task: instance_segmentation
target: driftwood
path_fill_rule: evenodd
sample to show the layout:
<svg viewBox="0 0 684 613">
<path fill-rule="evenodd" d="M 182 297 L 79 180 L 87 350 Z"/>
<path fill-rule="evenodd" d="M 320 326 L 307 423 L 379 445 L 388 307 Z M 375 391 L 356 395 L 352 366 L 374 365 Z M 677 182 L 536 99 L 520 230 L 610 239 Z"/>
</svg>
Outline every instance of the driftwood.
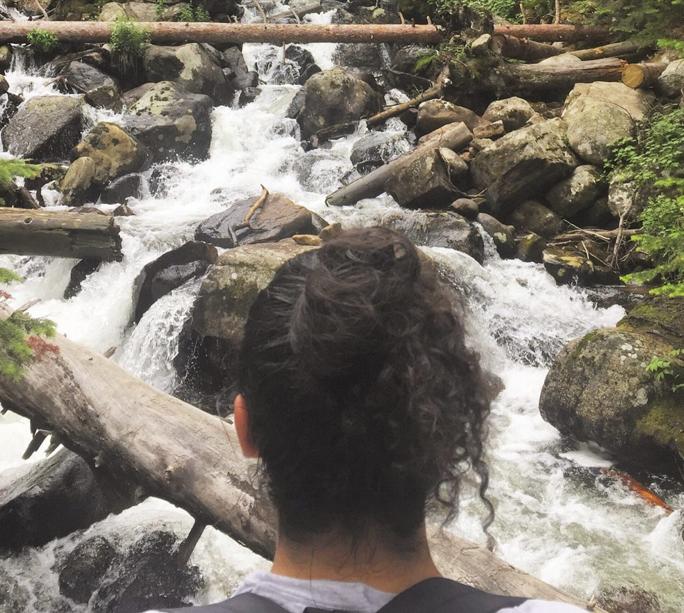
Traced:
<svg viewBox="0 0 684 613">
<path fill-rule="evenodd" d="M 552 42 L 562 41 L 566 42 L 589 41 L 597 41 L 607 40 L 611 34 L 607 28 L 588 26 L 583 26 L 563 24 L 524 24 L 522 25 L 499 25 L 494 27 L 494 34 L 506 34 L 517 37 L 534 39 L 539 41 Z"/>
<path fill-rule="evenodd" d="M 461 149 L 472 140 L 472 134 L 464 123 L 460 122 L 455 124 L 449 124 L 441 128 L 438 135 L 434 135 L 415 149 L 397 158 L 341 188 L 326 198 L 326 204 L 335 206 L 352 205 L 362 199 L 378 196 L 385 191 L 385 187 L 389 179 L 419 157 L 425 154 L 427 150 L 443 147 L 455 150 Z"/>
<path fill-rule="evenodd" d="M 568 52 L 582 60 L 592 60 L 610 57 L 625 57 L 647 52 L 653 47 L 634 41 L 629 40 L 608 44 L 590 49 L 578 50 Z"/>
<path fill-rule="evenodd" d="M 90 258 L 107 261 L 120 261 L 122 257 L 119 229 L 111 215 L 102 215 L 90 213 L 32 211 L 17 209 L 0 208 L 0 254 L 35 255 L 76 258 Z"/>
<path fill-rule="evenodd" d="M 639 64 L 630 64 L 625 67 L 622 77 L 622 82 L 626 85 L 634 89 L 653 86 L 666 67 L 665 63 L 643 63 Z"/>
<path fill-rule="evenodd" d="M 190 540 L 194 540 L 204 524 L 213 525 L 267 558 L 273 554 L 276 530 L 274 513 L 266 494 L 255 484 L 255 465 L 242 457 L 232 426 L 220 419 L 148 386 L 112 362 L 58 335 L 49 341 L 57 346 L 57 351 L 47 353 L 27 366 L 20 382 L 0 378 L 0 401 L 3 406 L 44 424 L 59 434 L 65 444 L 86 458 L 103 466 L 112 474 L 119 474 L 138 483 L 145 493 L 163 498 L 183 508 L 196 518 L 198 523 Z M 432 549 L 437 565 L 445 575 L 486 590 L 506 594 L 523 594 L 529 597 L 581 603 L 547 584 L 510 566 L 485 549 L 443 530 L 432 528 L 430 536 Z M 9 310 L 0 304 L 0 317 L 8 317 Z"/>
<path fill-rule="evenodd" d="M 507 34 L 494 34 L 492 38 L 490 45 L 493 51 L 508 58 L 519 59 L 530 61 L 536 61 L 561 54 L 565 52 L 563 48 L 540 42 Z"/>
</svg>

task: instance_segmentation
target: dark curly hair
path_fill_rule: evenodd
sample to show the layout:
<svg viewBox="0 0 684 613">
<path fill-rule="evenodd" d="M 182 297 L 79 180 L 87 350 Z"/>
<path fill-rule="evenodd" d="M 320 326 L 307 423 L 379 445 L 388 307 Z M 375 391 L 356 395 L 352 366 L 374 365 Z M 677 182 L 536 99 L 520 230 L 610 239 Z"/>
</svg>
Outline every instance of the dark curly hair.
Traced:
<svg viewBox="0 0 684 613">
<path fill-rule="evenodd" d="M 445 504 L 452 516 L 457 510 L 460 479 L 467 465 L 480 475 L 480 492 L 493 518 L 493 509 L 484 495 L 487 485 L 487 468 L 482 459 L 484 422 L 489 410 L 490 388 L 479 364 L 478 356 L 465 346 L 462 311 L 437 278 L 436 271 L 404 235 L 384 228 L 347 231 L 319 248 L 299 255 L 284 265 L 251 307 L 241 348 L 239 386 L 248 403 L 251 439 L 258 449 L 284 534 L 294 540 L 336 529 L 356 535 L 374 525 L 401 539 L 413 536 L 424 520 L 427 503 L 433 498 Z"/>
</svg>

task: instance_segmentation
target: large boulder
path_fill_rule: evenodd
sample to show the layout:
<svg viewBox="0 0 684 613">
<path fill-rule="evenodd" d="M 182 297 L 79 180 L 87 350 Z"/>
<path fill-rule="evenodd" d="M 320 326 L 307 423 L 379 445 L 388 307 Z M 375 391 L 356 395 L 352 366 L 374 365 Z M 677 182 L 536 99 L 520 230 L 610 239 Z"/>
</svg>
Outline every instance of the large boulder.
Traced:
<svg viewBox="0 0 684 613">
<path fill-rule="evenodd" d="M 365 81 L 343 68 L 336 67 L 313 75 L 304 85 L 302 97 L 303 105 L 296 118 L 301 128 L 302 137 L 308 139 L 321 129 L 337 124 L 354 121 L 377 112 L 382 108 L 382 96 Z"/>
<path fill-rule="evenodd" d="M 605 162 L 609 155 L 611 146 L 623 139 L 632 136 L 637 123 L 646 118 L 653 101 L 653 96 L 641 90 L 632 89 L 621 83 L 597 82 L 595 83 L 577 83 L 566 99 L 563 117 L 567 124 L 567 139 L 573 149 L 586 163 L 600 165 Z"/>
<path fill-rule="evenodd" d="M 26 157 L 41 161 L 59 161 L 67 158 L 72 148 L 78 143 L 85 124 L 82 97 L 54 96 L 39 96 L 30 99 L 23 103 L 2 132 L 2 142 L 6 150 L 17 157 Z"/>
<path fill-rule="evenodd" d="M 472 132 L 482 121 L 480 117 L 473 111 L 465 107 L 459 106 L 445 100 L 439 99 L 435 99 L 424 102 L 419 106 L 416 123 L 416 131 L 418 135 L 424 135 L 450 123 L 459 122 L 464 122 Z"/>
<path fill-rule="evenodd" d="M 216 58 L 204 45 L 196 43 L 189 43 L 176 47 L 168 46 L 150 45 L 146 48 L 143 59 L 143 73 L 146 80 L 151 82 L 168 81 L 173 81 L 189 92 L 208 95 L 216 104 L 225 104 L 230 102 L 235 91 L 229 84 L 228 80 Z"/>
<path fill-rule="evenodd" d="M 252 88 L 258 86 L 258 73 L 255 71 L 250 71 L 247 66 L 241 50 L 239 46 L 233 46 L 223 51 L 222 55 L 224 68 L 223 71 L 228 81 L 230 87 L 234 90 L 243 90 L 247 88 Z"/>
<path fill-rule="evenodd" d="M 603 188 L 600 171 L 595 167 L 590 165 L 581 165 L 576 168 L 571 175 L 554 186 L 546 195 L 546 201 L 550 209 L 554 211 L 563 218 L 571 218 L 592 205 L 598 198 Z"/>
<path fill-rule="evenodd" d="M 223 253 L 204 279 L 192 310 L 192 315 L 181 336 L 176 366 L 184 377 L 187 385 L 207 393 L 219 393 L 234 386 L 236 378 L 237 359 L 244 326 L 250 308 L 258 293 L 268 285 L 279 268 L 293 257 L 311 248 L 289 241 L 240 246 Z"/>
<path fill-rule="evenodd" d="M 664 96 L 673 97 L 682 95 L 684 91 L 684 59 L 680 59 L 670 62 L 658 79 L 656 87 L 659 93 Z"/>
<path fill-rule="evenodd" d="M 629 464 L 653 471 L 667 471 L 676 474 L 677 458 L 684 456 L 684 389 L 674 390 L 677 381 L 670 376 L 659 376 L 648 367 L 653 358 L 672 359 L 672 351 L 684 348 L 684 299 L 665 299 L 657 301 L 646 302 L 632 310 L 615 328 L 597 330 L 565 346 L 548 373 L 541 395 L 540 408 L 543 417 L 565 434 L 584 440 L 595 441 Z"/>
<path fill-rule="evenodd" d="M 134 282 L 133 296 L 134 312 L 133 319 L 137 324 L 144 314 L 157 300 L 188 281 L 204 274 L 209 266 L 217 261 L 218 255 L 216 248 L 203 242 L 190 241 L 181 246 L 166 253 L 144 266 Z"/>
<path fill-rule="evenodd" d="M 100 470 L 93 471 L 81 457 L 64 448 L 50 457 L 30 467 L 21 476 L 13 478 L 11 474 L 3 474 L 0 480 L 0 547 L 14 550 L 27 546 L 42 545 L 55 538 L 64 536 L 78 529 L 84 528 L 114 512 L 118 512 L 134 503 L 131 491 L 127 491 Z"/>
<path fill-rule="evenodd" d="M 241 245 L 273 242 L 299 234 L 317 234 L 319 228 L 327 224 L 315 221 L 314 214 L 303 206 L 298 205 L 281 193 L 268 194 L 265 201 L 259 206 L 251 217 L 248 224 L 244 224 L 244 219 L 255 202 L 255 198 L 244 199 L 231 205 L 228 209 L 212 216 L 200 223 L 195 232 L 196 240 L 203 241 L 224 248 L 229 248 Z"/>
<path fill-rule="evenodd" d="M 63 68 L 60 74 L 68 88 L 76 93 L 84 93 L 85 101 L 92 106 L 111 109 L 116 111 L 120 110 L 122 105 L 119 86 L 116 80 L 99 69 L 87 63 L 80 61 L 72 61 Z"/>
<path fill-rule="evenodd" d="M 185 91 L 173 82 L 162 81 L 144 89 L 141 96 L 130 106 L 129 113 L 123 121 L 123 127 L 147 147 L 157 162 L 178 156 L 202 159 L 207 156 L 211 140 L 211 117 L 212 101 L 210 97 Z"/>
<path fill-rule="evenodd" d="M 560 119 L 551 119 L 510 133 L 490 144 L 477 153 L 471 164 L 471 176 L 476 187 L 486 191 L 487 202 L 490 209 L 495 215 L 510 210 L 516 203 L 542 193 L 552 185 L 569 175 L 578 164 L 577 159 L 568 146 L 566 139 L 566 124 Z"/>
<path fill-rule="evenodd" d="M 530 103 L 523 99 L 518 97 L 512 97 L 492 102 L 486 109 L 482 117 L 486 121 L 493 123 L 499 120 L 503 122 L 506 131 L 512 131 L 523 127 L 536 113 Z"/>
</svg>

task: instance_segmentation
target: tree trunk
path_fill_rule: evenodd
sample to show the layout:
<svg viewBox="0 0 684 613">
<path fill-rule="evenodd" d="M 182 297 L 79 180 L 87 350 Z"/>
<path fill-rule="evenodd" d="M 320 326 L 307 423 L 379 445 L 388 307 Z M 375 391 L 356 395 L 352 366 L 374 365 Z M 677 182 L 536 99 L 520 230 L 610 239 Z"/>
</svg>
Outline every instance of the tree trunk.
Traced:
<svg viewBox="0 0 684 613">
<path fill-rule="evenodd" d="M 58 433 L 68 446 L 87 458 L 92 458 L 111 473 L 123 475 L 135 481 L 149 494 L 163 498 L 185 509 L 201 523 L 211 524 L 258 553 L 268 556 L 273 555 L 276 531 L 275 514 L 266 494 L 255 483 L 255 465 L 242 457 L 232 425 L 144 384 L 114 363 L 58 335 L 49 341 L 58 347 L 58 352 L 47 352 L 27 366 L 20 382 L 0 378 L 0 401 L 4 406 L 47 425 Z M 512 567 L 481 547 L 437 528 L 430 528 L 430 541 L 435 561 L 445 575 L 486 590 L 504 594 L 522 594 L 528 597 L 581 603 L 539 580 Z M 9 316 L 8 309 L 0 304 L 0 318 Z"/>
<path fill-rule="evenodd" d="M 111 215 L 103 215 L 91 213 L 32 211 L 16 209 L 0 208 L 0 254 L 35 255 L 76 258 L 90 258 L 107 261 L 120 261 L 122 257 L 119 229 Z"/>
<path fill-rule="evenodd" d="M 494 29 L 494 34 L 507 34 L 518 37 L 525 38 L 531 38 L 539 41 L 552 42 L 556 42 L 601 41 L 609 38 L 610 34 L 608 28 L 589 26 L 583 26 L 563 24 L 531 24 L 517 25 L 514 24 L 510 25 L 497 25 Z"/>
<path fill-rule="evenodd" d="M 622 78 L 622 82 L 629 87 L 635 89 L 643 87 L 650 87 L 654 85 L 659 77 L 666 68 L 666 64 L 662 63 L 643 63 L 639 64 L 629 64 L 624 70 Z"/>
<path fill-rule="evenodd" d="M 559 47 L 531 40 L 527 38 L 522 38 L 507 34 L 495 34 L 492 38 L 492 50 L 501 55 L 508 58 L 519 59 L 530 61 L 536 61 L 562 54 L 566 51 Z"/>
<path fill-rule="evenodd" d="M 450 124 L 441 129 L 439 135 L 429 139 L 412 151 L 405 154 L 376 169 L 353 182 L 341 188 L 326 198 L 326 204 L 334 206 L 352 205 L 364 198 L 369 198 L 377 196 L 384 192 L 387 183 L 390 178 L 424 154 L 429 149 L 436 149 L 443 147 L 455 150 L 462 148 L 472 140 L 472 134 L 464 123 L 460 122 L 456 124 Z"/>
<path fill-rule="evenodd" d="M 642 53 L 646 53 L 652 48 L 648 45 L 644 45 L 630 40 L 613 43 L 589 49 L 570 51 L 571 54 L 582 60 L 593 60 L 610 57 L 620 57 L 631 56 Z"/>
</svg>

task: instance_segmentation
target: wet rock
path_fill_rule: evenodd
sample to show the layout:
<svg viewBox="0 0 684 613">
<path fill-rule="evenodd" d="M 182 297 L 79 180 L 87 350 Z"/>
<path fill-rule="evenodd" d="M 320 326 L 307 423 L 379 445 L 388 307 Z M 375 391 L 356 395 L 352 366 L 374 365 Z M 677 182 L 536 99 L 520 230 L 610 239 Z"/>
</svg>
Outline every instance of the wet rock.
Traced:
<svg viewBox="0 0 684 613">
<path fill-rule="evenodd" d="M 629 586 L 623 586 L 615 588 L 605 588 L 600 590 L 595 600 L 596 604 L 608 613 L 661 613 L 662 609 L 657 595 L 652 592 L 641 588 Z"/>
<path fill-rule="evenodd" d="M 247 87 L 241 91 L 239 98 L 239 106 L 244 106 L 253 102 L 257 99 L 261 92 L 261 88 L 257 87 Z"/>
<path fill-rule="evenodd" d="M 353 146 L 350 158 L 355 167 L 361 174 L 365 174 L 383 165 L 399 155 L 408 152 L 409 146 L 403 134 L 390 132 L 371 132 L 357 141 Z"/>
<path fill-rule="evenodd" d="M 23 103 L 2 132 L 2 142 L 6 150 L 18 157 L 25 157 L 43 161 L 58 161 L 66 159 L 72 148 L 78 143 L 84 126 L 83 101 L 81 97 L 51 96 L 39 96 L 30 99 Z"/>
<path fill-rule="evenodd" d="M 258 73 L 255 71 L 249 71 L 240 47 L 230 47 L 223 51 L 223 55 L 224 73 L 228 81 L 229 86 L 235 91 L 255 88 L 258 84 Z"/>
<path fill-rule="evenodd" d="M 143 169 L 148 162 L 149 154 L 145 146 L 118 125 L 113 123 L 98 123 L 73 150 L 74 157 L 80 158 L 86 156 L 92 159 L 96 165 L 95 182 L 101 186 L 105 185 L 109 181 L 125 174 Z"/>
<path fill-rule="evenodd" d="M 10 68 L 12 62 L 13 54 L 12 47 L 9 45 L 2 45 L 0 48 L 0 71 L 4 73 L 4 72 Z"/>
<path fill-rule="evenodd" d="M 122 204 L 115 208 L 112 214 L 114 217 L 118 217 L 133 216 L 135 215 L 134 211 L 126 204 Z"/>
<path fill-rule="evenodd" d="M 515 208 L 507 218 L 508 223 L 512 225 L 517 229 L 530 231 L 546 238 L 551 238 L 560 232 L 562 222 L 561 218 L 555 213 L 537 201 L 529 200 L 523 202 Z"/>
<path fill-rule="evenodd" d="M 621 83 L 596 82 L 596 83 L 577 83 L 566 99 L 563 117 L 567 124 L 567 137 L 570 145 L 577 155 L 587 163 L 599 165 L 605 162 L 609 154 L 611 146 L 620 140 L 632 136 L 636 123 L 645 119 L 654 98 L 642 90 L 634 90 Z"/>
<path fill-rule="evenodd" d="M 523 261 L 541 263 L 543 260 L 543 252 L 546 246 L 546 240 L 541 236 L 533 232 L 529 232 L 515 237 L 516 251 L 515 257 Z"/>
<path fill-rule="evenodd" d="M 659 93 L 664 96 L 673 97 L 681 95 L 684 90 L 684 59 L 679 59 L 670 62 L 658 79 L 656 88 Z"/>
<path fill-rule="evenodd" d="M 177 47 L 149 45 L 145 51 L 143 59 L 143 71 L 146 80 L 151 82 L 170 81 L 177 83 L 180 87 L 191 93 L 208 95 L 216 104 L 227 104 L 231 102 L 235 91 L 229 84 L 223 70 L 210 51 L 203 45 L 196 43 L 189 43 Z"/>
<path fill-rule="evenodd" d="M 138 197 L 141 195 L 143 186 L 143 176 L 137 173 L 131 173 L 118 178 L 110 183 L 100 194 L 100 202 L 107 204 L 113 204 L 124 203 L 128 197 Z"/>
<path fill-rule="evenodd" d="M 249 244 L 274 242 L 298 234 L 317 234 L 317 228 L 311 212 L 304 207 L 298 205 L 282 194 L 274 193 L 269 195 L 264 203 L 259 207 L 251 218 L 248 227 L 239 227 L 244 225 L 244 219 L 257 198 L 248 198 L 231 205 L 229 209 L 212 216 L 202 222 L 196 229 L 195 238 L 220 247 L 229 248 Z"/>
<path fill-rule="evenodd" d="M 660 381 L 646 367 L 654 357 L 670 355 L 671 350 L 684 347 L 684 299 L 664 299 L 642 303 L 614 328 L 597 330 L 567 345 L 559 355 L 548 374 L 541 393 L 540 410 L 543 417 L 563 433 L 581 440 L 595 441 L 628 463 L 650 471 L 677 473 L 675 454 L 684 454 L 684 393 L 672 391 L 672 382 L 665 378 Z"/>
<path fill-rule="evenodd" d="M 367 83 L 350 72 L 338 67 L 318 73 L 309 79 L 304 86 L 302 97 L 303 105 L 300 111 L 296 114 L 296 118 L 301 128 L 302 138 L 308 139 L 321 129 L 334 125 L 358 120 L 363 117 L 378 112 L 382 107 L 382 97 Z"/>
<path fill-rule="evenodd" d="M 453 211 L 459 214 L 469 220 L 475 220 L 479 212 L 479 207 L 476 201 L 469 198 L 459 198 L 452 203 L 450 207 Z"/>
<path fill-rule="evenodd" d="M 217 261 L 218 256 L 216 248 L 203 242 L 191 241 L 164 254 L 155 260 L 145 265 L 135 280 L 133 289 L 134 321 L 138 323 L 146 311 L 159 299 L 190 280 L 204 274 L 209 266 Z"/>
<path fill-rule="evenodd" d="M 178 357 L 175 361 L 176 367 L 189 385 L 206 393 L 225 392 L 235 384 L 238 352 L 246 319 L 250 308 L 258 293 L 268 285 L 279 268 L 291 258 L 311 248 L 289 241 L 239 246 L 220 255 L 217 264 L 212 267 L 204 280 L 194 305 L 189 323 L 181 334 Z"/>
<path fill-rule="evenodd" d="M 506 258 L 512 257 L 516 253 L 515 234 L 515 230 L 512 226 L 504 224 L 494 217 L 486 213 L 479 213 L 476 220 L 484 230 L 492 239 L 501 257 Z"/>
<path fill-rule="evenodd" d="M 295 83 L 302 85 L 312 76 L 317 73 L 321 72 L 320 67 L 316 64 L 312 54 L 305 48 L 299 45 L 288 45 L 285 50 L 284 56 L 285 60 L 295 65 L 297 76 Z"/>
<path fill-rule="evenodd" d="M 502 120 L 505 130 L 509 132 L 523 127 L 528 121 L 532 117 L 536 114 L 530 103 L 523 99 L 518 97 L 512 97 L 492 102 L 483 113 L 482 119 L 492 123 Z"/>
<path fill-rule="evenodd" d="M 578 284 L 582 286 L 601 285 L 608 285 L 618 283 L 619 279 L 615 272 L 589 258 L 583 253 L 579 253 L 570 247 L 551 246 L 545 249 L 543 253 L 543 264 L 548 273 L 552 275 L 558 284 Z"/>
<path fill-rule="evenodd" d="M 208 96 L 186 92 L 176 84 L 167 81 L 158 83 L 148 89 L 130 108 L 130 113 L 124 120 L 124 127 L 141 142 L 147 146 L 156 162 L 180 156 L 186 158 L 202 159 L 207 156 L 211 139 L 211 115 L 212 101 Z"/>
<path fill-rule="evenodd" d="M 83 281 L 90 275 L 99 269 L 101 262 L 100 260 L 86 258 L 77 263 L 71 270 L 69 282 L 64 292 L 63 297 L 67 300 L 75 296 L 80 292 Z"/>
<path fill-rule="evenodd" d="M 481 236 L 476 227 L 460 215 L 450 211 L 421 211 L 409 216 L 398 214 L 390 214 L 383 216 L 381 225 L 403 232 L 415 243 L 422 246 L 450 248 L 468 254 L 481 264 L 484 259 L 484 244 Z"/>
<path fill-rule="evenodd" d="M 119 85 L 114 79 L 97 68 L 81 61 L 72 61 L 60 73 L 68 89 L 75 93 L 84 93 L 85 101 L 92 106 L 105 108 L 120 111 L 122 104 Z"/>
<path fill-rule="evenodd" d="M 13 612 L 28 611 L 31 595 L 28 590 L 18 582 L 15 578 L 11 576 L 4 570 L 0 567 L 0 611 L 9 613 Z"/>
<path fill-rule="evenodd" d="M 385 191 L 389 194 L 402 206 L 409 208 L 440 208 L 447 207 L 459 194 L 459 190 L 452 182 L 448 165 L 437 150 L 426 150 L 424 154 L 412 160 L 410 164 L 401 168 L 400 172 L 392 174 L 385 184 Z"/>
<path fill-rule="evenodd" d="M 21 96 L 8 92 L 0 97 L 0 106 L 2 109 L 0 112 L 0 129 L 4 128 L 10 120 L 17 112 L 24 100 Z"/>
<path fill-rule="evenodd" d="M 82 542 L 71 551 L 60 565 L 58 581 L 60 593 L 78 603 L 86 603 L 99 586 L 107 571 L 117 558 L 117 551 L 108 540 L 101 536 L 95 536 Z"/>
<path fill-rule="evenodd" d="M 92 597 L 89 607 L 93 610 L 108 613 L 126 613 L 145 610 L 188 606 L 191 599 L 203 585 L 203 579 L 198 567 L 188 565 L 180 567 L 176 561 L 176 549 L 178 545 L 178 538 L 173 534 L 163 531 L 154 531 L 138 540 L 128 551 L 123 554 L 119 563 L 112 566 L 107 572 L 102 584 Z"/>
<path fill-rule="evenodd" d="M 428 83 L 434 81 L 438 75 L 440 68 L 438 62 L 420 62 L 421 58 L 435 55 L 435 49 L 416 45 L 407 45 L 399 48 L 392 60 L 391 68 L 386 75 L 387 81 L 393 86 L 408 92 L 414 88 L 425 89 Z"/>
<path fill-rule="evenodd" d="M 592 205 L 598 198 L 604 188 L 602 182 L 600 173 L 596 167 L 589 165 L 581 165 L 576 168 L 570 176 L 553 187 L 546 195 L 546 201 L 550 209 L 554 211 L 563 218 L 571 218 Z"/>
<path fill-rule="evenodd" d="M 27 546 L 42 545 L 55 538 L 64 536 L 78 529 L 84 528 L 114 512 L 118 512 L 132 504 L 132 494 L 101 471 L 92 471 L 85 461 L 71 451 L 63 449 L 47 459 L 30 466 L 26 472 L 16 479 L 4 473 L 0 479 L 0 543 L 3 548 L 14 550 Z"/>
<path fill-rule="evenodd" d="M 511 132 L 480 151 L 475 156 L 470 167 L 473 182 L 478 189 L 486 189 L 487 205 L 494 214 L 510 210 L 514 204 L 544 192 L 552 185 L 569 175 L 578 164 L 576 157 L 566 143 L 566 124 L 561 119 L 553 119 Z"/>
<path fill-rule="evenodd" d="M 96 179 L 96 175 L 98 171 L 95 161 L 90 157 L 84 156 L 77 159 L 70 165 L 64 177 L 60 182 L 59 187 L 63 197 L 63 203 L 68 206 L 77 206 L 87 202 L 96 200 L 99 192 L 99 187 Z"/>
<path fill-rule="evenodd" d="M 479 116 L 470 109 L 460 106 L 454 104 L 445 100 L 437 99 L 424 102 L 419 106 L 416 124 L 416 131 L 418 135 L 423 135 L 431 132 L 447 124 L 457 122 L 464 122 L 471 131 L 480 124 L 482 120 Z"/>
<path fill-rule="evenodd" d="M 382 45 L 371 43 L 342 43 L 337 45 L 334 56 L 334 61 L 336 65 L 361 69 L 366 71 L 375 72 L 380 70 L 384 67 L 383 50 Z"/>
</svg>

